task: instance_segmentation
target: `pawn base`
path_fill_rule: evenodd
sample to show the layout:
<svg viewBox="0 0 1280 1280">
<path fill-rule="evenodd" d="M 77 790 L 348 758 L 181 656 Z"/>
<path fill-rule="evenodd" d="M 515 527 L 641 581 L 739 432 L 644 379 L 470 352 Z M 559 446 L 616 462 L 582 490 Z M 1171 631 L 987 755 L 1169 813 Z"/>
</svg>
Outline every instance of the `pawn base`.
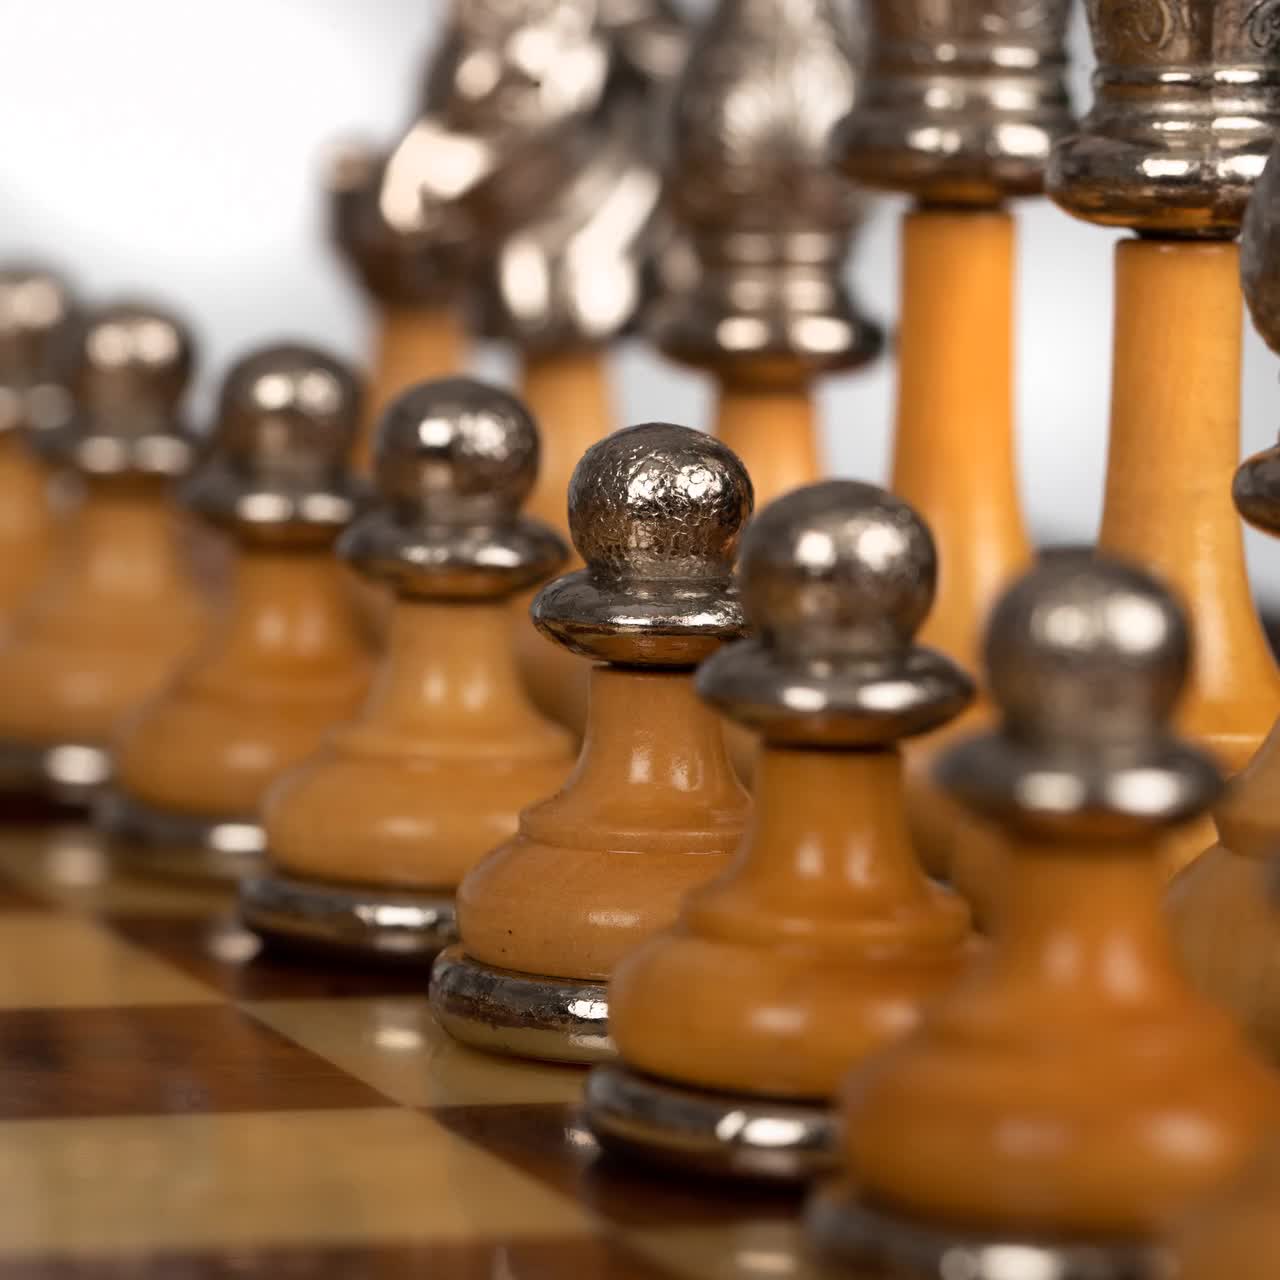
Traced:
<svg viewBox="0 0 1280 1280">
<path fill-rule="evenodd" d="M 666 1081 L 616 1065 L 593 1069 L 586 1082 L 586 1121 L 604 1149 L 619 1155 L 710 1176 L 799 1184 L 830 1172 L 839 1164 L 836 1112 L 830 1105 L 710 1091 Z"/>
<path fill-rule="evenodd" d="M 607 1027 L 607 987 L 605 983 L 534 975 L 490 966 L 473 959 L 458 944 L 441 953 L 432 972 L 430 995 L 432 1008 L 439 1022 L 455 1039 L 488 1052 L 564 1063 L 587 1064 L 611 1061 L 616 1055 Z"/>
<path fill-rule="evenodd" d="M 1015 1280 L 1034 1275 L 1059 1280 L 1159 1280 L 1170 1275 L 1168 1251 L 1149 1240 L 1058 1240 L 961 1232 L 880 1209 L 860 1201 L 848 1185 L 837 1184 L 814 1195 L 806 1214 L 810 1235 L 821 1252 L 833 1260 L 854 1268 L 867 1268 L 889 1280 L 948 1280 L 961 1275 L 967 1280 Z"/>
<path fill-rule="evenodd" d="M 218 817 L 187 814 L 150 808 L 117 790 L 104 793 L 95 808 L 95 821 L 107 837 L 113 858 L 131 869 L 169 877 L 237 883 L 247 875 L 261 870 L 266 841 L 262 827 L 253 817 L 233 816 Z"/>
<path fill-rule="evenodd" d="M 106 749 L 98 745 L 83 743 L 30 743 L 9 740 L 0 742 L 0 793 L 39 796 L 68 807 L 87 808 L 108 781 L 111 773 L 111 759 Z"/>
<path fill-rule="evenodd" d="M 244 879 L 240 886 L 240 916 L 247 927 L 270 940 L 312 949 L 316 948 L 388 961 L 426 962 L 457 939 L 454 897 L 448 893 L 416 893 L 385 888 L 305 880 L 270 871 Z"/>
</svg>

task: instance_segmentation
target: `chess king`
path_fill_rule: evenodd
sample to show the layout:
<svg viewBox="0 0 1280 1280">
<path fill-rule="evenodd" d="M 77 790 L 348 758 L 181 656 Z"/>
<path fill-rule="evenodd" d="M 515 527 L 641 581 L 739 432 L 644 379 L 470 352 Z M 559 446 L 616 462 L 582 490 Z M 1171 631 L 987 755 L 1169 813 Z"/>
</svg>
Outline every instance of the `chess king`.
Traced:
<svg viewBox="0 0 1280 1280">
<path fill-rule="evenodd" d="M 1169 727 L 1191 663 L 1188 622 L 1169 592 L 1138 567 L 1082 553 L 1036 568 L 1011 588 L 994 610 L 986 641 L 987 679 L 1000 719 L 993 731 L 951 745 L 937 764 L 941 781 L 960 801 L 998 824 L 1007 841 L 1008 882 L 990 951 L 970 979 L 936 1001 L 919 1031 L 851 1075 L 845 1091 L 844 1129 L 849 1181 L 814 1201 L 812 1223 L 824 1245 L 856 1266 L 875 1258 L 890 1274 L 920 1280 L 993 1280 L 1014 1274 L 1148 1280 L 1163 1275 L 1168 1224 L 1237 1177 L 1269 1139 L 1278 1112 L 1275 1080 L 1224 1013 L 1198 995 L 1180 972 L 1160 909 L 1162 832 L 1205 809 L 1221 791 L 1216 762 Z"/>
<path fill-rule="evenodd" d="M 181 492 L 186 507 L 229 539 L 234 548 L 230 594 L 197 655 L 119 727 L 114 742 L 116 784 L 98 811 L 118 856 L 158 872 L 235 880 L 258 861 L 264 842 L 258 811 L 265 791 L 280 774 L 310 754 L 330 727 L 351 714 L 365 694 L 370 664 L 350 582 L 331 548 L 356 509 L 356 497 L 348 464 L 359 413 L 359 383 L 346 366 L 323 351 L 289 344 L 257 349 L 238 361 L 225 378 L 212 443 Z"/>
<path fill-rule="evenodd" d="M 983 623 L 999 594 L 1033 559 L 1017 488 L 1014 428 L 1014 308 L 1018 224 L 1008 203 L 1041 193 L 1051 145 L 1073 125 L 1065 84 L 1066 0 L 871 0 L 869 52 L 861 96 L 837 138 L 844 170 L 866 188 L 904 193 L 914 200 L 901 225 L 901 294 L 892 490 L 922 513 L 939 545 L 938 597 L 920 638 L 975 671 Z M 914 743 L 908 755 L 912 835 L 928 867 L 970 890 L 954 860 L 973 830 L 931 777 L 931 761 L 951 737 L 987 720 L 990 709 L 982 698 L 967 717 Z"/>
<path fill-rule="evenodd" d="M 569 486 L 569 517 L 574 544 L 586 566 L 545 586 L 532 604 L 536 625 L 590 667 L 590 717 L 578 765 L 559 792 L 522 812 L 517 833 L 468 872 L 458 891 L 459 945 L 441 954 L 432 975 L 431 1004 L 443 1026 L 458 1039 L 499 1052 L 570 1062 L 609 1058 L 607 981 L 620 957 L 674 920 L 684 894 L 725 868 L 742 835 L 749 805 L 728 758 L 721 719 L 694 693 L 693 669 L 723 643 L 742 636 L 746 623 L 731 577 L 741 531 L 752 511 L 752 485 L 739 459 L 722 444 L 688 428 L 656 423 L 616 432 L 584 453 Z"/>
<path fill-rule="evenodd" d="M 931 604 L 937 561 L 930 533 L 912 509 L 874 486 L 839 479 L 794 490 L 757 514 L 745 535 L 738 579 L 753 637 L 728 645 L 701 665 L 696 684 L 703 699 L 762 735 L 752 821 L 734 862 L 710 883 L 689 892 L 675 925 L 621 958 L 609 986 L 610 1025 L 622 1064 L 595 1068 L 587 1085 L 587 1121 L 607 1148 L 702 1171 L 777 1179 L 805 1178 L 836 1164 L 837 1146 L 833 1100 L 851 1065 L 916 1027 L 927 1004 L 956 981 L 970 957 L 967 909 L 953 893 L 930 882 L 918 864 L 907 829 L 900 741 L 956 716 L 972 695 L 972 682 L 947 658 L 912 641 Z"/>
<path fill-rule="evenodd" d="M 1244 559 L 1242 529 L 1231 499 L 1231 479 L 1238 460 L 1242 316 L 1236 239 L 1245 207 L 1280 122 L 1280 25 L 1273 0 L 1092 0 L 1087 11 L 1098 62 L 1094 104 L 1075 135 L 1058 144 L 1050 161 L 1049 193 L 1068 213 L 1105 226 L 1129 227 L 1139 234 L 1116 246 L 1115 332 L 1109 453 L 1100 546 L 1149 566 L 1180 592 L 1188 607 L 1195 646 L 1180 723 L 1186 732 L 1212 749 L 1234 775 L 1255 755 L 1280 706 L 1280 678 L 1254 609 Z M 1171 870 L 1195 858 L 1215 841 L 1208 817 L 1171 837 Z"/>
<path fill-rule="evenodd" d="M 0 646 L 0 782 L 6 789 L 43 790 L 71 803 L 86 803 L 111 774 L 107 744 L 118 721 L 162 687 L 196 644 L 206 618 L 205 602 L 186 562 L 171 488 L 194 459 L 194 442 L 179 413 L 193 364 L 193 345 L 186 327 L 168 311 L 149 303 L 127 302 L 95 309 L 79 324 L 71 366 L 72 410 L 27 422 L 35 445 L 51 469 L 76 474 L 83 491 L 55 555 Z"/>
<path fill-rule="evenodd" d="M 479 856 L 515 834 L 520 809 L 556 790 L 573 762 L 571 737 L 533 708 L 518 676 L 508 622 L 510 597 L 549 578 L 567 559 L 568 549 L 552 528 L 519 513 L 537 475 L 538 433 L 532 417 L 513 396 L 468 378 L 427 382 L 402 393 L 385 412 L 374 447 L 375 499 L 338 542 L 338 551 L 367 581 L 386 583 L 395 593 L 389 640 L 368 698 L 354 718 L 334 729 L 317 752 L 279 779 L 263 801 L 270 870 L 241 886 L 243 916 L 259 933 L 382 957 L 431 956 L 454 937 L 454 889 Z"/>
<path fill-rule="evenodd" d="M 693 260 L 688 274 L 669 272 L 646 317 L 649 334 L 662 351 L 679 362 L 711 373 L 716 381 L 715 433 L 744 460 L 762 503 L 824 474 L 813 388 L 821 374 L 863 366 L 879 352 L 881 330 L 860 313 L 844 280 L 844 266 L 860 216 L 854 189 L 829 163 L 833 131 L 849 112 L 857 89 L 850 8 L 840 0 L 719 0 L 695 42 L 668 115 L 666 200 Z"/>
</svg>

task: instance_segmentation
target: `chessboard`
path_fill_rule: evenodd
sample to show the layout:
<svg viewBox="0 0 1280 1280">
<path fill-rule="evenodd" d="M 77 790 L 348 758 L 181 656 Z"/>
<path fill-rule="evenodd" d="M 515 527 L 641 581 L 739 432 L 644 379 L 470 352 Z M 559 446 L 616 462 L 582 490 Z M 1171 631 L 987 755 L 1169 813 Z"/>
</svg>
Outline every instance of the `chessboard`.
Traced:
<svg viewBox="0 0 1280 1280">
<path fill-rule="evenodd" d="M 799 1200 L 765 1192 L 675 1180 L 606 1161 L 580 1120 L 581 1071 L 487 1057 L 452 1043 L 431 1018 L 422 970 L 380 970 L 267 951 L 237 923 L 231 900 L 213 889 L 126 877 L 113 869 L 93 832 L 81 826 L 40 825 L 0 833 L 0 1280 L 75 1277 L 431 1277 L 441 1280 L 663 1280 L 670 1277 L 796 1277 L 817 1269 L 804 1255 Z"/>
</svg>

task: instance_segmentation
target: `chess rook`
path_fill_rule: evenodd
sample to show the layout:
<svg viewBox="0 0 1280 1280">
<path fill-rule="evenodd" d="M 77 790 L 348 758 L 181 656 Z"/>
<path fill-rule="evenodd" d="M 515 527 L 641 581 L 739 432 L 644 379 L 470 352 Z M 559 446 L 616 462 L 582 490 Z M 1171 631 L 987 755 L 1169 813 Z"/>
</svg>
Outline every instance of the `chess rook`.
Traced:
<svg viewBox="0 0 1280 1280">
<path fill-rule="evenodd" d="M 1031 564 L 1032 553 L 1018 492 L 1014 416 L 1014 305 L 1018 226 L 1006 202 L 1041 192 L 1051 145 L 1072 126 L 1065 81 L 1066 0 L 910 0 L 875 0 L 869 5 L 870 47 L 861 96 L 837 138 L 846 172 L 864 187 L 908 193 L 917 203 L 903 217 L 901 233 L 901 301 L 892 490 L 920 512 L 937 540 L 941 561 L 936 603 L 920 637 L 971 670 L 977 667 L 983 623 L 1002 589 Z M 952 873 L 963 845 L 982 838 L 932 779 L 931 762 L 950 737 L 990 718 L 984 697 L 966 717 L 914 744 L 908 754 L 913 838 L 930 871 Z M 982 888 L 957 875 L 957 884 L 980 899 Z"/>
<path fill-rule="evenodd" d="M 260 855 L 263 841 L 257 812 L 266 789 L 283 771 L 311 753 L 332 724 L 352 714 L 366 690 L 369 663 L 345 568 L 332 555 L 333 544 L 356 510 L 347 464 L 359 413 L 359 385 L 346 366 L 322 351 L 287 344 L 256 350 L 235 365 L 224 382 L 213 443 L 182 491 L 186 507 L 229 538 L 234 547 L 230 595 L 199 653 L 169 686 L 122 726 L 114 745 L 117 785 L 99 813 L 120 856 L 175 875 L 236 877 Z"/>
<path fill-rule="evenodd" d="M 571 735 L 536 712 L 521 684 L 510 637 L 510 598 L 551 576 L 567 560 L 567 546 L 550 528 L 519 513 L 538 469 L 538 432 L 525 407 L 505 392 L 466 378 L 424 383 L 401 394 L 386 412 L 374 447 L 376 502 L 343 534 L 338 551 L 366 579 L 387 584 L 395 593 L 388 647 L 367 700 L 355 718 L 332 731 L 318 751 L 275 783 L 263 805 L 271 872 L 242 886 L 244 916 L 259 932 L 382 955 L 432 955 L 454 936 L 453 890 L 478 858 L 515 833 L 520 810 L 557 789 L 573 762 Z"/>
<path fill-rule="evenodd" d="M 1162 831 L 1207 808 L 1221 789 L 1211 757 L 1171 732 L 1169 722 L 1190 665 L 1186 618 L 1169 593 L 1138 567 L 1081 554 L 1046 564 L 1016 583 L 994 610 L 986 642 L 987 680 L 1001 719 L 994 731 L 953 745 L 937 764 L 941 780 L 962 803 L 999 825 L 1007 842 L 1006 892 L 990 954 L 971 979 L 936 1002 L 921 1032 L 849 1078 L 844 1114 L 850 1188 L 816 1200 L 813 1223 L 828 1246 L 936 1280 L 959 1274 L 994 1280 L 1007 1245 L 1036 1273 L 1120 1278 L 1154 1275 L 1166 1224 L 1238 1175 L 1265 1142 L 1275 1114 L 1275 1084 L 1226 1015 L 1195 994 L 1176 964 L 1160 908 Z"/>
<path fill-rule="evenodd" d="M 1177 589 L 1188 604 L 1194 640 L 1193 667 L 1179 720 L 1184 730 L 1213 749 L 1232 774 L 1242 769 L 1264 739 L 1280 697 L 1280 678 L 1254 609 L 1245 565 L 1241 525 L 1231 502 L 1231 477 L 1238 461 L 1242 319 L 1237 234 L 1247 195 L 1261 170 L 1280 117 L 1280 48 L 1270 5 L 1236 0 L 1161 0 L 1143 5 L 1089 5 L 1090 30 L 1099 59 L 1095 101 L 1078 132 L 1054 149 L 1049 172 L 1049 193 L 1066 211 L 1103 225 L 1129 226 L 1139 235 L 1117 244 L 1110 440 L 1100 546 L 1148 566 Z M 1170 869 L 1184 865 L 1215 841 L 1207 818 L 1170 838 Z"/>
<path fill-rule="evenodd" d="M 812 387 L 822 373 L 864 365 L 881 349 L 881 331 L 858 311 L 842 276 L 860 213 L 853 189 L 829 163 L 832 134 L 852 105 L 856 88 L 854 35 L 846 8 L 834 0 L 720 0 L 698 36 L 677 87 L 669 121 L 667 195 L 680 235 L 693 253 L 690 272 L 669 274 L 648 318 L 649 335 L 664 352 L 681 363 L 712 372 L 717 384 L 716 434 L 742 457 L 763 502 L 816 479 L 824 471 Z"/>
<path fill-rule="evenodd" d="M 145 302 L 105 306 L 84 317 L 72 357 L 71 410 L 27 421 L 33 442 L 52 470 L 76 473 L 84 489 L 56 556 L 17 617 L 0 651 L 0 776 L 13 788 L 47 787 L 66 800 L 86 800 L 109 776 L 106 744 L 120 718 L 158 691 L 195 645 L 205 620 L 205 603 L 187 568 L 170 488 L 191 464 L 194 444 L 179 416 L 194 360 L 191 339 L 184 325 L 168 311 Z"/>
<path fill-rule="evenodd" d="M 756 515 L 744 539 L 739 582 L 754 636 L 717 652 L 698 670 L 697 689 L 709 703 L 763 736 L 752 822 L 734 863 L 713 881 L 689 893 L 675 925 L 621 958 L 609 986 L 610 1028 L 623 1065 L 596 1068 L 588 1083 L 588 1121 L 607 1147 L 705 1171 L 779 1179 L 804 1178 L 836 1165 L 834 1097 L 850 1066 L 917 1026 L 924 1006 L 955 981 L 968 959 L 968 912 L 958 897 L 929 881 L 918 864 L 907 829 L 900 740 L 946 722 L 968 704 L 973 683 L 949 660 L 912 642 L 931 604 L 937 559 L 929 531 L 909 507 L 874 486 L 838 479 L 795 490 Z"/>
<path fill-rule="evenodd" d="M 549 583 L 533 602 L 534 619 L 541 630 L 590 664 L 590 716 L 580 759 L 562 791 L 523 812 L 517 835 L 482 860 L 464 879 L 457 895 L 461 944 L 440 955 L 432 979 L 432 1005 L 445 1027 L 460 1039 L 501 1052 L 578 1061 L 609 1056 L 606 983 L 621 955 L 674 920 L 684 893 L 722 870 L 741 839 L 748 803 L 728 760 L 720 718 L 694 693 L 692 669 L 724 642 L 742 635 L 746 622 L 730 579 L 740 534 L 752 508 L 752 486 L 739 460 L 726 447 L 690 429 L 650 423 L 616 433 L 589 449 L 575 471 L 569 492 L 570 532 L 586 568 Z"/>
</svg>

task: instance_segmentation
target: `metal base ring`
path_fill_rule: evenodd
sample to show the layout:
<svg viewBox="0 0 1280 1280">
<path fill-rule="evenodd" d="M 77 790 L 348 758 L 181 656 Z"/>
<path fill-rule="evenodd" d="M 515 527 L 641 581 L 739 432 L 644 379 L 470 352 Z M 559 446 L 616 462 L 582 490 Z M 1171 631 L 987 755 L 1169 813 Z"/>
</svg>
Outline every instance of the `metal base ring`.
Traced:
<svg viewBox="0 0 1280 1280">
<path fill-rule="evenodd" d="M 607 988 L 604 983 L 533 975 L 486 965 L 469 957 L 458 944 L 441 953 L 432 974 L 430 997 L 437 1019 L 455 1039 L 490 1052 L 558 1062 L 586 1064 L 610 1061 L 616 1056 L 607 1028 Z"/>
<path fill-rule="evenodd" d="M 834 1108 L 820 1102 L 804 1102 L 749 1095 L 736 1095 L 681 1085 L 615 1065 L 595 1068 L 588 1077 L 585 1094 L 587 1123 L 603 1147 L 617 1154 L 711 1176 L 756 1179 L 779 1183 L 803 1183 L 833 1170 L 838 1164 L 838 1127 Z"/>
<path fill-rule="evenodd" d="M 247 927 L 271 940 L 389 960 L 425 962 L 456 940 L 455 904 L 452 895 L 397 891 L 378 886 L 352 885 L 291 878 L 273 870 L 246 878 L 240 884 L 240 911 Z"/>
<path fill-rule="evenodd" d="M 865 1268 L 890 1280 L 948 1280 L 959 1275 L 968 1280 L 1023 1280 L 1032 1275 L 1049 1280 L 1157 1280 L 1170 1274 L 1167 1250 L 1149 1240 L 1059 1240 L 961 1232 L 893 1213 L 860 1201 L 846 1182 L 818 1192 L 808 1203 L 807 1221 L 811 1237 L 825 1255 L 855 1268 Z"/>
<path fill-rule="evenodd" d="M 112 775 L 109 751 L 99 745 L 84 743 L 28 743 L 12 740 L 0 741 L 0 792 L 38 796 L 72 808 L 88 808 Z"/>
</svg>

